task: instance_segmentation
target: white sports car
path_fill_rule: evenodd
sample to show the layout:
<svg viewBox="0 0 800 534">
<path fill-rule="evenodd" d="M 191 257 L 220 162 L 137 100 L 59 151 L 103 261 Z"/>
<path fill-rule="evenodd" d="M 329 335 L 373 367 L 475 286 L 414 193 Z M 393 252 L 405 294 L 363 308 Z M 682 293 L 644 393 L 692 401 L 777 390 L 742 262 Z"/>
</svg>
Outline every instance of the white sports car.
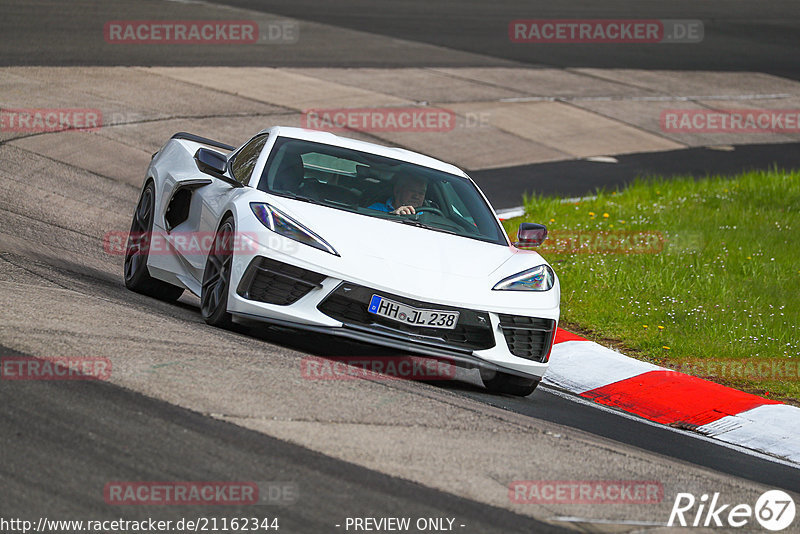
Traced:
<svg viewBox="0 0 800 534">
<path fill-rule="evenodd" d="M 443 359 L 466 368 L 478 368 L 488 390 L 516 395 L 530 395 L 545 372 L 559 316 L 560 289 L 558 278 L 545 260 L 535 251 L 521 250 L 512 244 L 484 195 L 461 169 L 421 154 L 340 137 L 331 133 L 275 126 L 260 132 L 238 148 L 187 133 L 176 134 L 155 154 L 148 169 L 126 247 L 124 277 L 127 288 L 165 300 L 176 300 L 186 288 L 200 297 L 203 320 L 218 327 L 253 320 L 336 335 Z M 547 236 L 544 225 L 523 223 L 517 241 L 535 247 Z"/>
</svg>

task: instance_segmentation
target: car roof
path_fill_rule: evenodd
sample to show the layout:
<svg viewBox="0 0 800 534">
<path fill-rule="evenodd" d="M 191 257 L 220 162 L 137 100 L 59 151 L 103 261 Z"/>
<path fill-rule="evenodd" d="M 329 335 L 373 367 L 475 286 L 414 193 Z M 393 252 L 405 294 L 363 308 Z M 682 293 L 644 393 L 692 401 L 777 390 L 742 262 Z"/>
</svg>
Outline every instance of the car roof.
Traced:
<svg viewBox="0 0 800 534">
<path fill-rule="evenodd" d="M 330 132 L 302 128 L 282 126 L 276 126 L 262 130 L 259 134 L 267 133 L 278 136 L 287 137 L 309 141 L 322 143 L 383 156 L 431 168 L 459 176 L 468 177 L 464 171 L 453 165 L 425 155 L 397 147 L 389 147 L 336 135 Z"/>
</svg>

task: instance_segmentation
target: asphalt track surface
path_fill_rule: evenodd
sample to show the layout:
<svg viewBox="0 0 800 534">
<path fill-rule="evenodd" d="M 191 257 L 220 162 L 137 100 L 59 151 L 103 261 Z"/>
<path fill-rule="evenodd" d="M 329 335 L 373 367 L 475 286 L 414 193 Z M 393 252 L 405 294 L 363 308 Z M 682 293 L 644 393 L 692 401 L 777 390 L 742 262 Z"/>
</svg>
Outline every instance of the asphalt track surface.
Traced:
<svg viewBox="0 0 800 534">
<path fill-rule="evenodd" d="M 151 516 L 163 520 L 197 517 L 278 516 L 286 532 L 334 532 L 332 525 L 350 517 L 369 516 L 454 517 L 466 526 L 461 532 L 547 532 L 559 529 L 525 516 L 429 488 L 323 455 L 293 444 L 154 399 L 114 384 L 91 382 L 4 382 L 0 383 L 0 494 L 0 516 L 33 518 L 45 515 L 62 519 L 143 519 Z M 728 474 L 745 487 L 745 480 L 796 491 L 799 470 L 697 438 L 691 434 L 648 424 L 576 402 L 542 387 L 525 399 L 491 395 L 468 380 L 433 385 L 442 394 L 522 415 L 531 426 L 567 433 L 584 433 L 595 438 L 600 452 L 611 443 L 628 451 L 649 451 L 659 463 L 669 459 L 687 473 L 709 471 Z M 229 344 L 233 337 L 257 349 L 264 366 L 270 366 L 283 349 L 291 351 L 296 362 L 301 354 L 321 356 L 387 356 L 395 353 L 325 337 L 280 329 L 269 330 L 238 327 L 230 335 L 203 325 L 192 299 L 172 305 L 128 292 L 114 275 L 40 253 L 4 254 L 4 278 L 22 291 L 23 284 L 46 284 L 76 300 L 80 294 L 151 315 L 151 329 L 167 316 L 183 323 L 198 335 L 217 337 Z M 112 480 L 288 480 L 298 485 L 301 499 L 289 506 L 207 507 L 112 507 L 102 502 L 102 485 Z M 110 323 L 109 343 L 138 346 L 127 338 L 143 339 L 135 324 L 121 323 L 113 315 L 98 319 L 92 330 Z M 49 339 L 58 346 L 57 335 L 80 343 L 80 334 L 61 331 L 56 326 L 31 324 L 27 335 Z M 393 385 L 422 393 L 431 386 L 416 381 Z M 552 451 L 564 463 L 583 461 L 556 450 Z M 3 356 L 19 356 L 20 352 L 2 347 Z M 337 402 L 322 396 L 309 402 Z M 57 226 L 47 230 L 68 238 Z M 4 338 L 14 338 L 13 328 L 4 332 Z M 126 356 L 116 355 L 114 361 L 124 364 Z M 363 402 L 370 402 L 370 395 L 362 395 Z M 13 215 L 3 209 L 4 220 Z M 296 403 L 300 397 L 282 400 Z"/>
<path fill-rule="evenodd" d="M 103 24 L 109 20 L 231 18 L 230 14 L 214 10 L 207 4 L 195 2 L 125 1 L 117 2 L 4 0 L 0 30 L 4 44 L 0 51 L 0 65 L 195 65 L 360 67 L 530 65 L 563 68 L 587 67 L 641 69 L 753 71 L 800 79 L 797 51 L 800 47 L 800 9 L 794 0 L 759 2 L 736 0 L 711 2 L 614 0 L 599 2 L 588 0 L 571 0 L 560 2 L 517 0 L 484 1 L 470 0 L 432 2 L 425 0 L 346 0 L 322 3 L 315 0 L 224 0 L 213 3 L 243 8 L 275 18 L 289 17 L 313 24 L 301 27 L 303 45 L 254 47 L 218 46 L 185 46 L 178 55 L 171 46 L 120 47 L 103 41 Z M 698 44 L 597 45 L 519 44 L 509 42 L 508 22 L 518 19 L 595 19 L 687 19 L 703 21 L 705 38 Z M 460 55 L 440 54 L 428 47 L 391 48 L 383 49 L 367 46 L 358 38 L 332 41 L 324 26 L 331 26 L 464 52 Z"/>
<path fill-rule="evenodd" d="M 343 406 L 354 420 L 387 432 L 392 428 L 361 413 L 365 406 L 376 404 L 384 411 L 407 409 L 418 414 L 432 402 L 474 410 L 476 435 L 489 420 L 510 433 L 510 423 L 530 429 L 522 442 L 533 451 L 530 462 L 543 472 L 554 464 L 573 477 L 576 470 L 588 479 L 660 476 L 675 492 L 692 485 L 714 491 L 716 482 L 746 492 L 765 486 L 797 491 L 800 471 L 760 457 L 570 400 L 543 387 L 526 399 L 487 395 L 472 378 L 436 386 L 411 381 L 378 386 L 366 380 L 333 390 L 301 382 L 284 384 L 270 380 L 295 376 L 298 359 L 306 355 L 329 356 L 391 354 L 355 344 L 290 331 L 240 328 L 231 333 L 212 329 L 201 322 L 195 299 L 185 297 L 175 306 L 128 292 L 121 283 L 121 260 L 103 255 L 98 244 L 103 231 L 125 226 L 137 200 L 138 188 L 0 145 L 6 168 L 1 171 L 0 226 L 0 307 L 3 311 L 0 344 L 2 356 L 107 353 L 121 363 L 120 383 L 0 382 L 0 517 L 56 517 L 63 519 L 222 517 L 253 514 L 254 508 L 109 507 L 102 499 L 102 485 L 111 480 L 290 480 L 299 486 L 300 499 L 293 505 L 257 507 L 256 516 L 280 516 L 282 532 L 327 532 L 346 516 L 453 516 L 466 525 L 460 532 L 545 532 L 562 528 L 547 522 L 557 511 L 516 512 L 439 488 L 454 469 L 443 465 L 440 472 L 419 474 L 425 485 L 360 464 L 346 450 L 374 438 L 362 432 L 336 450 L 320 433 L 320 451 L 247 428 L 247 421 L 272 418 L 288 421 L 305 410 L 326 422 L 326 405 Z M 485 64 L 507 61 L 554 66 L 760 70 L 798 79 L 796 9 L 793 3 L 676 3 L 610 2 L 600 11 L 593 2 L 561 3 L 557 7 L 528 3 L 376 3 L 343 2 L 324 7 L 303 2 L 230 2 L 234 5 L 461 50 L 471 55 L 435 60 L 422 53 L 379 58 L 380 65 Z M 205 48 L 175 59 L 170 50 L 113 51 L 92 41 L 112 8 L 77 2 L 66 17 L 64 3 L 33 2 L 36 18 L 23 2 L 8 2 L 2 24 L 4 45 L 0 51 L 0 64 L 230 64 L 230 50 Z M 674 168 L 676 173 L 724 172 L 744 166 L 796 165 L 796 146 L 739 147 L 732 153 L 699 149 L 673 154 L 621 156 L 618 164 L 571 162 L 473 173 L 478 181 L 503 185 L 490 193 L 500 207 L 509 207 L 530 182 L 545 192 L 582 196 L 600 186 L 613 187 L 633 176 Z M 638 18 L 694 18 L 706 21 L 707 47 L 683 53 L 679 45 L 633 48 L 522 50 L 505 39 L 508 20 L 515 18 Z M 339 43 L 320 58 L 320 51 L 301 48 L 269 57 L 233 56 L 234 64 L 357 66 L 377 64 L 370 51 Z M 112 7 L 114 18 L 144 18 L 156 3 L 119 2 Z M 201 393 L 241 416 L 235 425 L 197 400 Z M 183 382 L 171 383 L 159 374 L 176 360 L 185 364 Z M 405 450 L 399 441 L 381 452 L 387 460 Z M 191 410 L 169 401 L 183 395 L 199 407 Z M 127 365 L 145 367 L 153 374 L 144 378 L 128 371 Z M 562 447 L 553 447 L 547 435 L 567 434 Z M 429 432 L 429 426 L 400 428 L 411 435 Z M 57 214 L 41 201 L 52 196 L 59 203 Z M 159 18 L 169 18 L 171 6 L 159 3 Z M 565 177 L 556 184 L 544 183 L 555 172 Z M 591 532 L 603 528 L 586 521 L 580 528 Z M 508 477 L 496 474 L 501 494 Z M 62 186 L 52 192 L 52 176 L 58 177 Z M 431 414 L 447 421 L 451 413 Z M 224 404 L 227 396 L 241 405 Z"/>
<path fill-rule="evenodd" d="M 102 501 L 103 489 L 108 480 L 280 481 L 298 488 L 285 502 L 227 507 L 211 506 L 143 506 L 124 511 L 126 520 L 143 520 L 153 516 L 162 521 L 201 517 L 278 517 L 282 532 L 326 532 L 346 517 L 412 516 L 417 517 L 454 517 L 469 526 L 459 531 L 492 533 L 515 532 L 562 532 L 560 528 L 504 510 L 454 496 L 321 455 L 307 449 L 161 402 L 113 385 L 100 382 L 78 381 L 74 382 L 24 383 L 0 389 L 0 479 L 3 484 L 0 517 L 39 517 L 46 510 L 50 517 L 105 520 L 117 519 L 120 514 Z M 4 355 L 23 356 L 17 352 L 0 347 Z"/>
<path fill-rule="evenodd" d="M 616 163 L 586 160 L 573 160 L 473 171 L 469 173 L 485 193 L 496 209 L 506 209 L 520 206 L 522 194 L 533 194 L 572 197 L 580 197 L 594 194 L 599 190 L 615 191 L 639 178 L 655 177 L 688 176 L 699 178 L 716 175 L 733 175 L 750 170 L 789 169 L 800 169 L 800 143 L 742 145 L 720 149 L 704 147 L 648 153 L 642 153 L 614 156 Z"/>
<path fill-rule="evenodd" d="M 758 3 L 744 1 L 702 2 L 683 0 L 670 2 L 623 0 L 597 2 L 589 0 L 572 0 L 553 2 L 538 0 L 504 0 L 488 2 L 477 0 L 438 2 L 415 0 L 376 2 L 368 0 L 346 0 L 320 6 L 312 0 L 280 0 L 264 3 L 257 0 L 222 0 L 225 4 L 400 38 L 528 64 L 561 68 L 587 67 L 640 69 L 735 70 L 768 72 L 797 79 L 800 74 L 796 56 L 800 41 L 800 10 L 794 1 Z M 689 46 L 655 44 L 642 46 L 614 45 L 567 46 L 556 44 L 538 44 L 530 46 L 509 42 L 508 22 L 519 19 L 686 19 L 701 20 L 706 31 L 702 44 Z"/>
</svg>

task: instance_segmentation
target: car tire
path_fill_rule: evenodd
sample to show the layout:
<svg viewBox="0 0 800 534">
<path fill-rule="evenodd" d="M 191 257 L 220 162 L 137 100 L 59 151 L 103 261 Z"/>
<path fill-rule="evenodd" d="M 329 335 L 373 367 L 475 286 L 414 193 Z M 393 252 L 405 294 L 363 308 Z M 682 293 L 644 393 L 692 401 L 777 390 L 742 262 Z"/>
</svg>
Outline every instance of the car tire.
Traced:
<svg viewBox="0 0 800 534">
<path fill-rule="evenodd" d="M 232 317 L 227 311 L 227 304 L 233 256 L 233 249 L 234 225 L 233 218 L 229 216 L 223 220 L 215 236 L 214 241 L 208 255 L 203 275 L 201 294 L 201 313 L 205 322 L 210 325 L 228 329 L 232 324 Z"/>
<path fill-rule="evenodd" d="M 533 393 L 539 384 L 540 380 L 532 378 L 527 378 L 496 371 L 481 371 L 481 378 L 484 385 L 490 392 L 495 393 L 506 394 L 515 396 L 526 397 Z"/>
<path fill-rule="evenodd" d="M 174 302 L 184 293 L 184 288 L 153 278 L 148 271 L 147 262 L 149 256 L 155 208 L 155 184 L 150 180 L 143 190 L 135 210 L 126 246 L 123 273 L 125 286 L 130 290 L 165 301 Z"/>
</svg>

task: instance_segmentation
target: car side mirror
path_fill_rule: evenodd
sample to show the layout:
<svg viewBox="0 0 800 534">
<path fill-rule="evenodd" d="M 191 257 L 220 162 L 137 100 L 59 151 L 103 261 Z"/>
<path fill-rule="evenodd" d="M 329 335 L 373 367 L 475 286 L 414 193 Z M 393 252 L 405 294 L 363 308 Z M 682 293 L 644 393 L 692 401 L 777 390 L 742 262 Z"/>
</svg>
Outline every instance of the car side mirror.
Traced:
<svg viewBox="0 0 800 534">
<path fill-rule="evenodd" d="M 522 246 L 533 247 L 541 245 L 545 240 L 547 236 L 547 229 L 545 225 L 533 223 L 521 223 L 517 233 L 517 241 L 516 246 Z"/>
<path fill-rule="evenodd" d="M 224 181 L 235 187 L 241 187 L 244 185 L 224 174 L 227 169 L 227 157 L 221 153 L 205 148 L 200 147 L 196 152 L 194 158 L 197 166 L 200 171 L 204 173 Z"/>
<path fill-rule="evenodd" d="M 199 148 L 194 156 L 197 166 L 200 171 L 213 176 L 220 177 L 219 175 L 224 175 L 227 168 L 227 157 L 220 153 L 206 148 Z"/>
</svg>

